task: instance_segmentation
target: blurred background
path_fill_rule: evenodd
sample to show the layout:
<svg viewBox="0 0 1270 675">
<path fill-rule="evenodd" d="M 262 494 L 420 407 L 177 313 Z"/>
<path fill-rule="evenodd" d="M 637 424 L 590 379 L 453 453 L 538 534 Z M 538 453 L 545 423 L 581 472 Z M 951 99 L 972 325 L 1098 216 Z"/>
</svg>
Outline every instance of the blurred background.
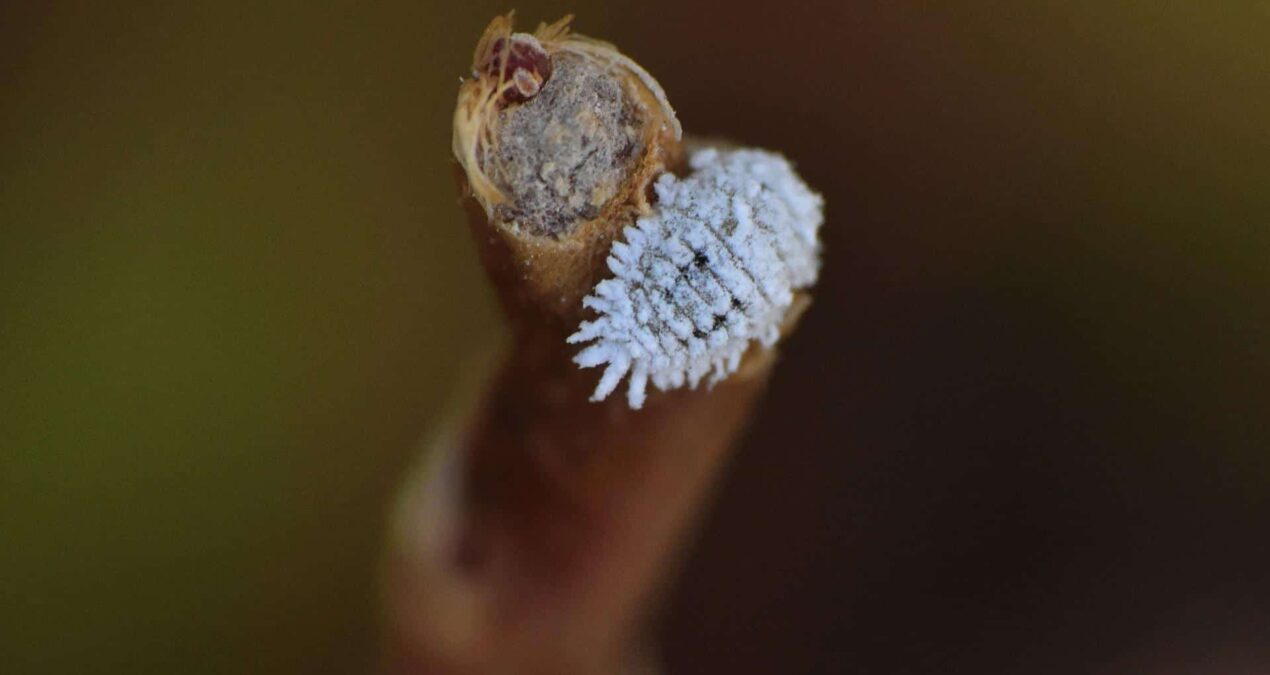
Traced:
<svg viewBox="0 0 1270 675">
<path fill-rule="evenodd" d="M 667 609 L 662 638 L 670 673 L 1270 673 L 1270 3 L 972 1 L 945 8 L 922 3 L 533 2 L 516 6 L 522 27 L 576 11 L 578 31 L 614 41 L 662 81 L 687 130 L 783 150 L 827 197 L 826 265 L 814 306 L 787 347 L 771 391 L 722 483 Z M 378 559 L 390 495 L 476 346 L 494 341 L 501 327 L 454 197 L 448 134 L 454 95 L 484 24 L 509 5 L 467 0 L 447 3 L 7 3 L 0 11 L 0 670 L 9 673 L 124 672 L 245 673 L 365 671 L 376 662 Z"/>
</svg>

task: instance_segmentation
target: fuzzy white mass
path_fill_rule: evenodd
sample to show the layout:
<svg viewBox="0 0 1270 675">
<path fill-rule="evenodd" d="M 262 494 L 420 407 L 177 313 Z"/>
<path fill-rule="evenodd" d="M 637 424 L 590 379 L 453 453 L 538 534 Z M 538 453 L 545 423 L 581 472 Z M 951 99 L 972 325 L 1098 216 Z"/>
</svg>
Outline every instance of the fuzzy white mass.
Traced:
<svg viewBox="0 0 1270 675">
<path fill-rule="evenodd" d="M 624 229 L 625 242 L 614 242 L 607 263 L 615 277 L 601 281 L 582 302 L 599 315 L 594 321 L 584 321 L 568 342 L 590 344 L 573 359 L 582 368 L 608 364 L 591 400 L 604 400 L 629 372 L 627 397 L 630 408 L 642 408 L 649 380 L 661 390 L 696 385 L 708 375 L 711 386 L 735 371 L 751 340 L 770 348 L 778 340 L 780 324 L 793 299 L 793 292 L 814 284 L 819 268 L 818 230 L 823 220 L 823 200 L 806 186 L 783 157 L 763 150 L 698 150 L 689 160 L 693 172 L 683 180 L 666 173 L 654 185 L 659 202 L 653 214 Z"/>
</svg>

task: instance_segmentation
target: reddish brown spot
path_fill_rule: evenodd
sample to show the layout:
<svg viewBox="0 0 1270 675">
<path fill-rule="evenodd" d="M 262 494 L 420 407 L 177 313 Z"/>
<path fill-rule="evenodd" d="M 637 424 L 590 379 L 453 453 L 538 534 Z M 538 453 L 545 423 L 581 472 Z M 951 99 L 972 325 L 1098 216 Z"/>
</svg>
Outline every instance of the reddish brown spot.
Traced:
<svg viewBox="0 0 1270 675">
<path fill-rule="evenodd" d="M 655 180 L 648 180 L 644 187 L 644 194 L 646 202 L 650 206 L 656 206 L 660 200 L 655 189 Z"/>
<path fill-rule="evenodd" d="M 534 37 L 524 34 L 514 34 L 508 38 L 500 38 L 493 43 L 487 63 L 484 70 L 488 74 L 498 78 L 500 84 L 511 82 L 512 86 L 505 91 L 503 100 L 508 103 L 519 103 L 528 100 L 536 95 L 551 76 L 552 66 L 549 56 Z M 508 51 L 504 60 L 504 50 Z"/>
</svg>

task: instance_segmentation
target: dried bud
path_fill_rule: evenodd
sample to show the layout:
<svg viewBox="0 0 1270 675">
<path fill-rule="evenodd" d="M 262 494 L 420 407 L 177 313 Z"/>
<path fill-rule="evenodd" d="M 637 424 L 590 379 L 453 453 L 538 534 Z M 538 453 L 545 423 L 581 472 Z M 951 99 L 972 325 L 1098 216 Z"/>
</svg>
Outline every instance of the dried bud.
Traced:
<svg viewBox="0 0 1270 675">
<path fill-rule="evenodd" d="M 647 72 L 611 45 L 569 33 L 570 16 L 550 25 L 541 25 L 532 34 L 512 32 L 511 14 L 495 18 L 479 41 L 473 61 L 473 78 L 462 83 L 454 121 L 454 150 L 474 199 L 485 214 L 487 227 L 497 236 L 515 273 L 519 304 L 534 305 L 572 320 L 579 314 L 581 298 L 603 271 L 603 259 L 611 241 L 649 209 L 650 183 L 680 159 L 680 126 L 660 86 Z"/>
</svg>

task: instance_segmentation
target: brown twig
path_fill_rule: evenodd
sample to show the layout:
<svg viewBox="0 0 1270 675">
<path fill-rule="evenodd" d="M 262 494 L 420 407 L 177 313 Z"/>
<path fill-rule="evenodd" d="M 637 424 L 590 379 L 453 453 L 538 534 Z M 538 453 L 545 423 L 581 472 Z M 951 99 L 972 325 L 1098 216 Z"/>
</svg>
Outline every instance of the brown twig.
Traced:
<svg viewBox="0 0 1270 675">
<path fill-rule="evenodd" d="M 740 371 L 713 389 L 680 390 L 654 395 L 642 410 L 631 410 L 620 397 L 588 402 L 597 374 L 577 368 L 565 339 L 583 317 L 581 299 L 605 274 L 604 263 L 611 241 L 649 209 L 650 183 L 682 157 L 678 124 L 655 81 L 611 46 L 568 33 L 567 21 L 540 27 L 533 37 L 511 32 L 510 16 L 497 18 L 483 36 L 474 59 L 474 78 L 462 84 L 455 128 L 460 184 L 475 240 L 512 325 L 513 344 L 494 375 L 453 416 L 451 429 L 425 448 L 427 461 L 403 492 L 397 511 L 386 576 L 393 670 L 401 673 L 612 673 L 629 671 L 641 662 L 639 637 L 651 598 L 731 445 L 760 394 L 774 358 L 774 350 L 751 349 Z M 591 96 L 600 90 L 608 99 L 583 105 L 569 98 Z M 787 326 L 795 321 L 804 301 L 791 311 Z M 547 140 L 519 137 L 528 132 L 547 136 Z M 555 165 L 558 176 L 538 170 Z"/>
</svg>

